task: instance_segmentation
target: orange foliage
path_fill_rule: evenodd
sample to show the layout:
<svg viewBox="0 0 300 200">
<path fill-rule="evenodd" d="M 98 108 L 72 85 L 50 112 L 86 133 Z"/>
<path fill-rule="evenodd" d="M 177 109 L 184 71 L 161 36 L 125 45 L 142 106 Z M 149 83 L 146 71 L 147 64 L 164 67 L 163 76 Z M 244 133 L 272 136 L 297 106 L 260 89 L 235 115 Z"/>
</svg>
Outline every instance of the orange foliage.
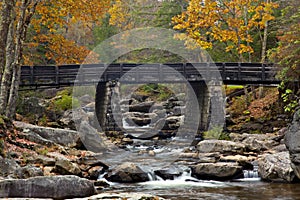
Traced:
<svg viewBox="0 0 300 200">
<path fill-rule="evenodd" d="M 29 50 L 24 56 L 25 63 L 30 65 L 35 64 L 35 59 L 36 55 L 29 48 L 37 48 L 39 44 L 44 48 L 46 59 L 57 64 L 81 63 L 91 51 L 86 46 L 91 43 L 92 31 L 93 26 L 101 24 L 101 20 L 108 9 L 110 4 L 110 0 L 45 0 L 39 4 L 36 11 L 36 15 L 31 24 L 35 33 L 32 41 L 26 44 L 26 46 Z"/>
</svg>

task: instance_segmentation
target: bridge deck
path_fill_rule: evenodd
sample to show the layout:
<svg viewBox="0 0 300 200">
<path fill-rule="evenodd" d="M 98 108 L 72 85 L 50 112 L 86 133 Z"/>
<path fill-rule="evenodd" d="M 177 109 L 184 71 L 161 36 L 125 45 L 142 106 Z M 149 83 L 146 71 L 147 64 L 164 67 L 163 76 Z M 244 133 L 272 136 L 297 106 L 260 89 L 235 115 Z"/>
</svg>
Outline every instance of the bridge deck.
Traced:
<svg viewBox="0 0 300 200">
<path fill-rule="evenodd" d="M 118 64 L 110 64 L 108 67 L 104 64 L 67 65 L 53 66 L 22 66 L 20 86 L 33 88 L 52 87 L 67 86 L 75 84 L 79 85 L 90 84 L 94 84 L 100 81 L 105 82 L 113 80 L 119 80 L 125 83 L 139 83 L 154 82 L 173 83 L 186 81 L 201 81 L 215 79 L 222 81 L 226 84 L 237 84 L 241 85 L 248 84 L 277 84 L 281 81 L 275 78 L 277 68 L 272 64 L 250 63 L 193 63 L 157 64 L 135 64 L 122 63 Z M 215 74 L 220 74 L 219 79 Z"/>
</svg>

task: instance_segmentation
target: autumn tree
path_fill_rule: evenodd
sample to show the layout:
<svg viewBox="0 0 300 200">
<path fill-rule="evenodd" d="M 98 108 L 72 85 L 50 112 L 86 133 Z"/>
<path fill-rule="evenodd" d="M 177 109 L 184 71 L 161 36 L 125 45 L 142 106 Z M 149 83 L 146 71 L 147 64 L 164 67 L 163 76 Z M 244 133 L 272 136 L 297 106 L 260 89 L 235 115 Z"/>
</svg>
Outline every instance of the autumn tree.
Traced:
<svg viewBox="0 0 300 200">
<path fill-rule="evenodd" d="M 111 14 L 110 20 L 110 24 L 117 26 L 121 30 L 129 30 L 134 28 L 149 27 L 158 27 L 171 28 L 171 21 L 172 17 L 182 12 L 183 8 L 185 7 L 186 1 L 184 0 L 164 0 L 160 1 L 146 0 L 115 0 L 115 1 L 109 10 L 110 16 Z"/>
<path fill-rule="evenodd" d="M 110 0 L 92 0 L 88 1 L 82 0 L 45 0 L 38 5 L 35 16 L 32 21 L 31 31 L 31 35 L 26 45 L 26 53 L 25 60 L 27 64 L 38 64 L 33 62 L 38 60 L 41 56 L 39 52 L 43 55 L 43 60 L 39 60 L 43 64 L 56 64 L 81 63 L 90 52 L 89 48 L 87 47 L 93 45 L 93 31 L 96 26 L 101 24 L 102 20 L 110 5 Z"/>
<path fill-rule="evenodd" d="M 14 117 L 16 105 L 16 100 L 18 96 L 19 82 L 21 70 L 20 68 L 22 55 L 23 51 L 23 45 L 25 40 L 28 27 L 35 12 L 37 6 L 40 2 L 40 0 L 6 0 L 1 2 L 0 15 L 0 36 L 1 34 L 0 45 L 1 49 L 0 54 L 1 59 L 0 60 L 0 75 L 1 79 L 0 92 L 0 114 L 6 116 L 10 119 Z"/>
<path fill-rule="evenodd" d="M 186 11 L 179 15 L 173 18 L 174 29 L 185 32 L 176 36 L 182 40 L 186 40 L 191 39 L 195 40 L 199 46 L 205 49 L 212 49 L 215 44 L 221 44 L 219 47 L 224 47 L 225 52 L 231 52 L 232 55 L 236 56 L 236 60 L 240 61 L 244 61 L 246 60 L 251 61 L 251 55 L 254 51 L 251 45 L 253 42 L 253 34 L 255 29 L 262 30 L 266 27 L 267 22 L 274 19 L 273 15 L 273 9 L 277 7 L 277 4 L 270 2 L 266 2 L 259 0 L 190 0 Z"/>
<path fill-rule="evenodd" d="M 300 1 L 289 1 L 284 3 L 282 11 L 282 15 L 278 21 L 280 28 L 277 33 L 278 34 L 279 46 L 269 51 L 272 57 L 274 62 L 278 63 L 280 70 L 279 77 L 282 81 L 279 88 L 282 94 L 281 96 L 285 104 L 284 109 L 288 112 L 293 113 L 294 109 L 298 106 L 298 102 L 300 97 L 300 87 L 299 83 L 300 77 Z"/>
<path fill-rule="evenodd" d="M 186 6 L 186 0 L 163 0 L 159 1 L 147 0 L 115 0 L 109 10 L 110 17 L 109 21 L 110 25 L 117 27 L 119 30 L 119 32 L 128 30 L 136 28 L 157 27 L 164 28 L 172 28 L 172 17 L 177 15 L 181 13 Z M 142 49 L 128 54 L 121 57 L 117 62 L 140 62 L 144 63 L 163 62 L 181 62 L 178 56 L 172 55 L 169 52 L 152 49 Z"/>
</svg>

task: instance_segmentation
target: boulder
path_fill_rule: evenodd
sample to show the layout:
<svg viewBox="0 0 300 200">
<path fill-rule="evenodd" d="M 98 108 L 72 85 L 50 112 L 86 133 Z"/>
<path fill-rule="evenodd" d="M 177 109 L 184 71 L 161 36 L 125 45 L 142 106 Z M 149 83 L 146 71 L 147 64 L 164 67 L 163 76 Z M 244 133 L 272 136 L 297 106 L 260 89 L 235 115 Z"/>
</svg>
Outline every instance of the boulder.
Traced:
<svg viewBox="0 0 300 200">
<path fill-rule="evenodd" d="M 291 166 L 296 174 L 299 180 L 300 178 L 300 109 L 294 113 L 293 120 L 287 131 L 285 132 L 285 136 L 284 141 L 285 139 L 285 144 L 290 154 L 290 158 L 292 163 Z"/>
<path fill-rule="evenodd" d="M 77 126 L 82 122 L 80 121 L 86 121 L 91 122 L 93 119 L 93 117 L 90 117 L 89 114 L 84 111 L 85 107 L 83 108 L 78 108 L 70 110 L 65 111 L 58 121 L 59 124 L 63 127 L 69 128 L 69 129 L 73 130 L 77 130 Z"/>
<path fill-rule="evenodd" d="M 97 154 L 95 154 L 83 156 L 78 159 L 77 162 L 79 164 L 88 165 L 93 167 L 94 166 L 102 166 L 106 171 L 109 167 L 108 165 L 101 161 L 101 158 L 103 158 L 101 153 Z"/>
<path fill-rule="evenodd" d="M 81 173 L 81 171 L 78 165 L 69 161 L 69 160 L 64 159 L 60 159 L 56 161 L 54 171 L 62 175 L 80 175 Z"/>
<path fill-rule="evenodd" d="M 249 138 L 244 139 L 242 143 L 245 144 L 247 150 L 250 151 L 259 152 L 263 151 L 268 150 L 279 144 L 279 143 L 276 142 L 272 140 L 260 140 L 260 139 L 253 136 L 247 137 Z"/>
<path fill-rule="evenodd" d="M 89 177 L 89 179 L 94 180 L 96 180 L 100 177 L 98 176 L 104 172 L 104 167 L 100 166 L 93 166 L 95 167 L 91 167 L 88 171 Z"/>
<path fill-rule="evenodd" d="M 78 132 L 70 130 L 62 129 L 51 128 L 38 126 L 29 124 L 22 122 L 17 122 L 18 121 L 14 122 L 15 127 L 21 128 L 24 130 L 28 130 L 33 132 L 37 134 L 43 138 L 64 146 L 73 147 L 82 147 L 82 143 Z"/>
<path fill-rule="evenodd" d="M 26 179 L 27 178 L 39 176 L 43 176 L 44 174 L 41 168 L 32 166 L 27 166 L 20 168 L 18 171 L 18 178 Z"/>
<path fill-rule="evenodd" d="M 78 176 L 57 176 L 41 177 L 37 177 L 26 179 L 16 179 L 0 181 L 0 197 L 3 198 L 13 197 L 26 198 L 49 198 L 60 199 L 80 197 L 87 197 L 95 194 L 95 189 L 93 183 L 86 179 L 79 178 Z"/>
<path fill-rule="evenodd" d="M 230 154 L 243 153 L 245 150 L 245 145 L 240 143 L 230 141 L 222 140 L 204 140 L 200 142 L 199 142 L 197 146 L 198 151 L 201 153 L 205 153 L 218 152 L 222 154 Z"/>
<path fill-rule="evenodd" d="M 183 171 L 175 167 L 171 166 L 170 167 L 166 167 L 162 169 L 156 170 L 155 169 L 154 174 L 164 179 L 165 180 L 173 180 L 175 178 L 180 176 L 183 172 Z"/>
<path fill-rule="evenodd" d="M 17 176 L 17 172 L 20 168 L 20 167 L 14 160 L 6 158 L 3 158 L 1 155 L 0 157 L 0 177 L 5 177 L 16 178 Z"/>
<path fill-rule="evenodd" d="M 19 137 L 22 137 L 30 141 L 40 144 L 48 146 L 53 146 L 57 144 L 52 141 L 48 140 L 44 138 L 32 131 L 28 129 L 24 129 L 22 133 L 20 133 Z"/>
<path fill-rule="evenodd" d="M 244 176 L 243 175 L 242 167 L 234 163 L 223 163 L 219 162 L 221 163 L 201 163 L 195 166 L 191 166 L 192 172 L 192 176 L 193 176 L 199 179 L 212 180 L 229 180 L 237 178 Z"/>
<path fill-rule="evenodd" d="M 288 183 L 292 182 L 296 180 L 296 176 L 291 166 L 291 161 L 289 157 L 289 153 L 287 152 L 279 152 L 281 153 L 269 154 L 264 154 L 258 161 L 259 171 L 260 177 L 261 175 L 262 180 L 273 182 L 288 182 Z"/>
<path fill-rule="evenodd" d="M 131 183 L 148 181 L 149 179 L 148 174 L 144 171 L 138 166 L 133 163 L 129 163 L 127 162 L 118 166 L 106 175 L 106 179 L 110 181 L 114 182 Z"/>
</svg>

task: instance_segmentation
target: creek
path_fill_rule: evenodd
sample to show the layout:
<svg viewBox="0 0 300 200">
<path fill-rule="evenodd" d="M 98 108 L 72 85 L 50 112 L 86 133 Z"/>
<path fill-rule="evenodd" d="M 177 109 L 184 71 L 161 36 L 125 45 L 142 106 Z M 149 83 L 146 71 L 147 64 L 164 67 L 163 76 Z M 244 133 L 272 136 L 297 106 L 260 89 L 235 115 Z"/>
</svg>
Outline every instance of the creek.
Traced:
<svg viewBox="0 0 300 200">
<path fill-rule="evenodd" d="M 251 178 L 243 179 L 227 182 L 196 180 L 185 175 L 184 175 L 174 180 L 157 180 L 134 184 L 122 184 L 116 183 L 112 184 L 110 188 L 106 189 L 105 192 L 112 192 L 116 193 L 123 192 L 140 192 L 160 196 L 167 199 L 178 200 L 197 200 L 201 199 L 210 200 L 218 200 L 222 199 L 227 200 L 246 200 L 250 199 L 279 200 L 297 200 L 300 196 L 300 184 L 291 184 L 269 183 L 263 182 L 256 178 Z"/>
<path fill-rule="evenodd" d="M 145 172 L 147 170 L 150 181 L 139 183 L 123 184 L 125 183 L 111 183 L 109 188 L 104 189 L 104 192 L 122 193 L 125 192 L 139 192 L 159 196 L 167 199 L 178 200 L 198 200 L 200 199 L 211 200 L 223 199 L 228 200 L 259 199 L 270 200 L 295 200 L 300 199 L 300 184 L 267 183 L 260 180 L 258 172 L 258 166 L 254 166 L 253 170 L 243 170 L 244 178 L 228 181 L 199 180 L 191 176 L 191 172 L 189 168 L 180 164 L 175 166 L 175 172 L 177 166 L 183 173 L 179 176 L 174 178 L 174 180 L 164 180 L 153 173 L 154 170 L 168 164 L 169 160 L 164 156 L 165 159 L 160 159 L 156 157 L 154 161 L 143 161 L 138 158 L 131 160 L 140 165 Z M 144 149 L 150 146 L 149 141 L 142 141 L 136 140 L 141 142 L 141 146 L 136 147 L 134 146 L 128 146 L 126 147 L 132 151 Z M 171 149 L 170 154 L 179 154 L 179 152 Z M 153 149 L 158 152 L 163 148 L 158 146 Z M 102 179 L 103 174 L 100 178 Z"/>
</svg>

